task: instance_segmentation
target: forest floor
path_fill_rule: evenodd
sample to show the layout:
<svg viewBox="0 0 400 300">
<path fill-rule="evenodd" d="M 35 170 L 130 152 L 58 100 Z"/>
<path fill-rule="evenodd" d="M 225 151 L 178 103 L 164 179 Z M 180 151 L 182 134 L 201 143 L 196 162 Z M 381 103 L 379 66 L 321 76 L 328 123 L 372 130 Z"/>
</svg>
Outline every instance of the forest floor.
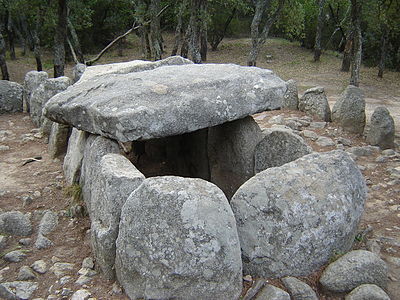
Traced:
<svg viewBox="0 0 400 300">
<path fill-rule="evenodd" d="M 35 230 L 30 243 L 22 246 L 16 238 L 7 239 L 7 248 L 2 253 L 16 249 L 28 250 L 28 257 L 20 263 L 7 263 L 0 260 L 0 282 L 16 280 L 19 269 L 23 266 L 30 266 L 34 261 L 42 259 L 50 266 L 56 261 L 72 263 L 74 268 L 69 271 L 70 281 L 61 285 L 59 278 L 53 272 L 49 271 L 34 280 L 40 284 L 33 296 L 46 299 L 50 294 L 55 299 L 64 299 L 60 296 L 86 287 L 95 299 L 128 299 L 119 293 L 118 288 L 98 275 L 94 276 L 91 281 L 82 285 L 75 283 L 79 276 L 78 272 L 85 257 L 91 256 L 89 232 L 90 224 L 88 218 L 70 218 L 66 214 L 73 200 L 65 194 L 66 187 L 63 180 L 62 167 L 62 157 L 52 160 L 48 154 L 46 140 L 39 135 L 35 135 L 38 131 L 25 113 L 0 115 L 0 146 L 10 147 L 0 151 L 0 211 L 18 210 L 24 213 L 31 213 Z M 381 163 L 376 160 L 382 153 L 376 152 L 369 156 L 359 157 L 357 161 L 368 182 L 369 193 L 360 229 L 369 231 L 367 237 L 355 244 L 355 248 L 369 248 L 371 244 L 379 246 L 382 258 L 386 260 L 390 268 L 390 278 L 388 292 L 393 300 L 400 299 L 400 224 L 400 160 L 398 147 L 396 155 L 390 156 Z M 279 39 L 272 39 L 267 42 L 260 55 L 258 66 L 271 69 L 283 79 L 296 79 L 300 95 L 308 88 L 319 85 L 325 87 L 331 107 L 346 86 L 349 78 L 349 74 L 340 72 L 340 58 L 333 52 L 324 53 L 319 63 L 312 63 L 312 53 L 296 44 Z M 377 69 L 363 67 L 361 73 L 361 88 L 365 94 L 367 105 L 367 115 L 371 114 L 374 108 L 379 105 L 385 105 L 390 110 L 397 126 L 396 139 L 398 146 L 400 141 L 400 73 L 386 72 L 383 79 L 376 77 Z M 219 51 L 209 52 L 208 63 L 234 63 L 245 65 L 247 52 L 251 42 L 247 39 L 226 39 L 221 45 Z M 33 245 L 37 232 L 36 228 L 45 210 L 57 211 L 61 215 L 57 229 L 47 237 L 55 243 L 50 249 L 38 250 Z M 35 69 L 34 58 L 30 55 L 8 63 L 11 80 L 22 83 L 26 72 Z M 124 56 L 119 56 L 117 51 L 107 54 L 99 63 L 117 62 L 140 59 L 138 42 L 135 38 L 123 52 Z M 313 130 L 319 135 L 337 139 L 341 137 L 351 140 L 351 146 L 362 146 L 366 145 L 362 137 L 342 133 L 333 123 L 324 128 Z M 291 111 L 276 111 L 257 114 L 255 118 L 262 128 L 273 125 L 268 121 L 274 116 L 281 115 L 286 118 L 301 117 L 303 113 Z M 327 296 L 320 290 L 314 276 L 303 279 L 311 284 L 321 299 L 340 299 Z M 312 139 L 305 139 L 317 151 L 329 151 L 336 147 L 320 147 Z M 52 74 L 50 56 L 45 54 L 44 62 L 45 70 Z M 42 159 L 23 166 L 24 159 L 41 155 Z M 72 65 L 69 65 L 65 74 L 70 75 Z"/>
</svg>

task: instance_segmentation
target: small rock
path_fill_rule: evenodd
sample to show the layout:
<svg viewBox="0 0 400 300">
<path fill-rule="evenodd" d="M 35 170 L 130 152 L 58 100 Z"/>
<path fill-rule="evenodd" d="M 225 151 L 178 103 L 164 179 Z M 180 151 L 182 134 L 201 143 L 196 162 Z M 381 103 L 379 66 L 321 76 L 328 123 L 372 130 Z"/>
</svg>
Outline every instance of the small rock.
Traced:
<svg viewBox="0 0 400 300">
<path fill-rule="evenodd" d="M 338 143 L 343 145 L 346 146 L 351 146 L 352 142 L 351 140 L 341 137 L 340 136 L 337 140 Z"/>
<path fill-rule="evenodd" d="M 377 255 L 378 256 L 380 256 L 381 247 L 378 242 L 374 239 L 367 241 L 366 246 L 367 250 Z"/>
<path fill-rule="evenodd" d="M 24 251 L 20 250 L 17 250 L 9 252 L 3 256 L 4 260 L 8 261 L 9 262 L 16 263 L 21 261 L 27 257 L 27 256 Z"/>
<path fill-rule="evenodd" d="M 35 191 L 33 195 L 36 199 L 37 198 L 41 197 L 41 195 L 40 191 Z"/>
<path fill-rule="evenodd" d="M 327 147 L 334 146 L 336 145 L 334 141 L 331 139 L 327 137 L 321 136 L 317 139 L 316 143 L 320 146 L 323 147 Z"/>
<path fill-rule="evenodd" d="M 45 261 L 43 260 L 36 260 L 31 266 L 32 269 L 36 272 L 40 274 L 45 274 L 47 271 L 47 265 Z"/>
<path fill-rule="evenodd" d="M 10 235 L 23 236 L 29 236 L 32 232 L 32 227 L 31 222 L 27 216 L 22 213 L 18 211 L 11 211 L 0 214 L 0 232 Z"/>
<path fill-rule="evenodd" d="M 33 200 L 33 198 L 31 196 L 27 195 L 23 196 L 22 195 L 23 207 L 26 207 L 32 204 Z"/>
<path fill-rule="evenodd" d="M 312 288 L 310 286 L 294 277 L 286 277 L 282 279 L 282 281 L 287 289 L 288 289 L 291 296 L 293 300 L 318 300 L 318 298 L 316 294 Z"/>
<path fill-rule="evenodd" d="M 393 156 L 397 153 L 392 149 L 387 149 L 385 150 L 384 150 L 381 152 L 382 156 L 388 157 Z"/>
<path fill-rule="evenodd" d="M 374 155 L 374 153 L 379 151 L 379 149 L 378 147 L 364 146 L 362 147 L 352 147 L 348 149 L 347 148 L 347 152 L 351 153 L 357 156 L 357 157 L 364 156 L 370 156 Z"/>
<path fill-rule="evenodd" d="M 27 266 L 24 266 L 20 268 L 18 275 L 17 280 L 23 281 L 35 279 L 36 277 L 32 270 L 32 269 Z"/>
<path fill-rule="evenodd" d="M 388 157 L 382 156 L 378 156 L 375 160 L 376 163 L 384 163 L 388 161 Z"/>
<path fill-rule="evenodd" d="M 121 286 L 116 282 L 114 282 L 112 286 L 112 294 L 117 295 L 123 294 L 121 293 L 123 292 Z"/>
<path fill-rule="evenodd" d="M 59 283 L 60 285 L 64 285 L 72 280 L 72 277 L 70 276 L 65 276 L 61 278 L 60 277 Z"/>
<path fill-rule="evenodd" d="M 97 272 L 91 269 L 87 268 L 81 268 L 78 272 L 79 275 L 84 275 L 89 277 L 93 277 L 93 276 L 97 275 Z"/>
<path fill-rule="evenodd" d="M 76 291 L 72 296 L 71 300 L 88 300 L 91 295 L 91 294 L 88 290 L 84 289 L 79 289 L 81 290 Z"/>
<path fill-rule="evenodd" d="M 375 254 L 371 252 L 363 250 L 356 250 L 348 253 L 329 265 L 324 271 L 320 279 L 321 285 L 326 289 L 332 292 L 340 293 L 349 292 L 361 284 L 375 284 L 383 288 L 386 288 L 387 280 L 387 268 L 386 263 Z"/>
<path fill-rule="evenodd" d="M 56 262 L 61 262 L 61 259 L 56 256 L 52 256 L 51 261 L 53 264 L 58 263 Z"/>
<path fill-rule="evenodd" d="M 7 282 L 0 284 L 0 298 L 9 299 L 29 299 L 33 293 L 37 290 L 38 286 L 38 284 L 34 282 L 20 281 L 16 281 L 12 282 Z"/>
<path fill-rule="evenodd" d="M 67 288 L 63 288 L 61 292 L 61 296 L 66 297 L 67 297 L 73 294 L 73 291 L 71 289 Z"/>
<path fill-rule="evenodd" d="M 83 260 L 82 264 L 82 268 L 94 269 L 94 262 L 92 257 L 87 257 Z"/>
<path fill-rule="evenodd" d="M 285 291 L 272 285 L 268 284 L 257 294 L 257 296 L 255 300 L 290 300 L 290 295 Z"/>
<path fill-rule="evenodd" d="M 302 131 L 303 136 L 307 138 L 309 138 L 314 141 L 315 140 L 317 140 L 319 136 L 313 131 L 307 130 L 303 130 L 305 131 Z"/>
<path fill-rule="evenodd" d="M 7 247 L 7 237 L 2 235 L 0 235 L 0 250 L 1 250 Z"/>
<path fill-rule="evenodd" d="M 376 285 L 372 284 L 363 284 L 351 291 L 345 298 L 345 300 L 390 300 L 390 298 L 386 293 L 386 292 Z"/>
<path fill-rule="evenodd" d="M 309 127 L 312 129 L 321 129 L 325 128 L 327 123 L 325 122 L 311 122 Z"/>
<path fill-rule="evenodd" d="M 90 283 L 90 281 L 93 279 L 89 277 L 84 275 L 81 275 L 75 283 L 79 285 L 84 285 Z"/>
<path fill-rule="evenodd" d="M 56 262 L 58 263 L 54 263 L 54 264 L 50 269 L 50 271 L 54 273 L 58 278 L 62 277 L 65 275 L 69 274 L 73 271 L 74 267 L 74 265 L 70 263 L 64 263 Z"/>
<path fill-rule="evenodd" d="M 394 148 L 395 125 L 392 117 L 389 111 L 386 107 L 380 106 L 375 109 L 371 117 L 370 127 L 368 132 L 366 136 L 366 141 L 371 145 L 378 145 L 381 149 L 385 149 Z"/>
<path fill-rule="evenodd" d="M 279 115 L 271 117 L 268 121 L 268 123 L 273 124 L 283 124 L 284 122 L 284 117 L 282 115 Z"/>
<path fill-rule="evenodd" d="M 243 280 L 247 282 L 252 282 L 252 280 L 253 280 L 251 275 L 247 275 L 243 277 Z"/>
<path fill-rule="evenodd" d="M 6 151 L 10 150 L 10 147 L 6 145 L 0 145 L 0 151 Z"/>
<path fill-rule="evenodd" d="M 30 238 L 24 238 L 19 240 L 19 244 L 24 245 L 22 246 L 27 246 L 31 243 L 32 239 Z"/>
<path fill-rule="evenodd" d="M 39 225 L 39 234 L 46 235 L 52 232 L 56 227 L 58 223 L 58 214 L 52 211 L 47 211 L 44 215 Z"/>
<path fill-rule="evenodd" d="M 38 249 L 45 249 L 50 247 L 54 245 L 54 243 L 50 240 L 41 234 L 39 232 L 37 239 L 35 243 L 35 247 Z"/>
</svg>

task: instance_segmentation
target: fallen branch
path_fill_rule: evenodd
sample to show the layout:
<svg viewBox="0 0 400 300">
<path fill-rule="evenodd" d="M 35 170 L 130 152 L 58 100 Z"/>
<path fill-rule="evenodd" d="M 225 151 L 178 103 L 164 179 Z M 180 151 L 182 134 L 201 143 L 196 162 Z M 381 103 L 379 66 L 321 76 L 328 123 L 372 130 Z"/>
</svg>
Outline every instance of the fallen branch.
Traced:
<svg viewBox="0 0 400 300">
<path fill-rule="evenodd" d="M 23 166 L 24 166 L 29 163 L 37 161 L 41 161 L 42 159 L 42 157 L 41 156 L 37 156 L 35 157 L 24 159 L 25 160 L 22 165 Z"/>
</svg>

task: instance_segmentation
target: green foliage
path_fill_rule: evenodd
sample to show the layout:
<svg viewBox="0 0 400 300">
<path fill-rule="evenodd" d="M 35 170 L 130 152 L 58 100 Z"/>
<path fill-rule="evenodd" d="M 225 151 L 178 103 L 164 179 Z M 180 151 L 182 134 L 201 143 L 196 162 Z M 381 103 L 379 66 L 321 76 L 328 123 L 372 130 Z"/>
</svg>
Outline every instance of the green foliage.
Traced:
<svg viewBox="0 0 400 300">
<path fill-rule="evenodd" d="M 301 40 L 305 38 L 305 16 L 306 12 L 304 6 L 305 5 L 298 1 L 289 1 L 283 10 L 280 18 L 274 25 L 272 32 L 279 36 L 290 40 L 291 41 L 297 40 Z"/>
<path fill-rule="evenodd" d="M 82 189 L 80 185 L 78 184 L 73 184 L 69 186 L 64 188 L 64 194 L 67 196 L 72 198 L 73 202 L 77 203 L 81 202 L 82 193 Z"/>
</svg>

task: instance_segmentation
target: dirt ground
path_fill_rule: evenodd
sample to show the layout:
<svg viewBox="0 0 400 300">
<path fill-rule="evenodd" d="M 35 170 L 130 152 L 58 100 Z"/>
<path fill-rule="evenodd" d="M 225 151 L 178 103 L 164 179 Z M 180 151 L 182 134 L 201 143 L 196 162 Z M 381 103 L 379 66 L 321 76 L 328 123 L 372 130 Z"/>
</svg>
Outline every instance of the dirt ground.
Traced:
<svg viewBox="0 0 400 300">
<path fill-rule="evenodd" d="M 99 274 L 94 276 L 91 282 L 82 286 L 75 284 L 83 259 L 91 255 L 88 232 L 90 225 L 88 218 L 69 218 L 67 213 L 72 201 L 66 194 L 62 171 L 62 158 L 52 160 L 47 152 L 46 138 L 41 137 L 27 114 L 0 114 L 0 146 L 9 146 L 8 150 L 0 151 L 0 211 L 17 210 L 26 213 L 31 213 L 35 228 L 31 243 L 26 246 L 20 244 L 16 238 L 8 239 L 6 250 L 2 253 L 16 249 L 28 250 L 28 257 L 20 263 L 8 263 L 0 260 L 0 282 L 16 280 L 19 268 L 25 265 L 29 266 L 38 259 L 44 259 L 50 267 L 56 256 L 60 261 L 75 264 L 70 274 L 72 280 L 64 285 L 60 285 L 59 279 L 50 271 L 43 275 L 38 275 L 39 288 L 35 293 L 33 298 L 55 295 L 56 299 L 62 299 L 61 292 L 65 289 L 75 291 L 81 288 L 87 288 L 95 299 L 128 299 L 123 295 L 113 292 L 112 282 L 104 281 Z M 369 192 L 364 215 L 360 227 L 361 231 L 366 230 L 367 234 L 365 238 L 355 244 L 355 248 L 369 248 L 373 241 L 380 247 L 381 256 L 389 263 L 390 271 L 388 292 L 393 300 L 400 299 L 400 266 L 392 263 L 394 257 L 400 258 L 400 177 L 395 176 L 392 169 L 400 167 L 400 155 L 391 156 L 384 162 L 376 162 L 380 152 L 367 157 L 362 157 L 357 160 L 367 180 Z M 331 106 L 337 100 L 341 92 L 346 86 L 349 74 L 340 72 L 340 60 L 335 53 L 325 53 L 320 64 L 311 63 L 312 53 L 293 43 L 277 39 L 269 40 L 261 53 L 258 66 L 271 69 L 285 80 L 293 78 L 298 82 L 300 95 L 308 88 L 319 85 L 325 87 Z M 387 106 L 395 120 L 396 126 L 396 141 L 399 146 L 400 110 L 400 73 L 386 72 L 383 79 L 376 78 L 377 70 L 372 68 L 362 68 L 361 86 L 366 98 L 368 116 L 378 104 Z M 209 53 L 208 63 L 236 63 L 245 65 L 249 39 L 227 39 L 221 46 L 219 51 Z M 45 250 L 38 250 L 33 246 L 37 232 L 37 226 L 44 211 L 49 209 L 56 211 L 61 215 L 57 229 L 47 237 L 54 242 L 54 246 Z M 22 83 L 26 72 L 34 69 L 34 60 L 30 55 L 9 63 L 11 79 Z M 365 145 L 362 137 L 342 133 L 339 128 L 329 124 L 327 128 L 315 130 L 317 134 L 333 138 L 344 137 L 351 140 L 351 146 Z M 120 57 L 113 51 L 98 63 L 114 62 L 140 59 L 137 40 L 133 40 L 131 46 L 124 51 L 124 56 Z M 271 117 L 281 114 L 285 117 L 302 116 L 300 112 L 277 111 L 261 113 L 255 116 L 261 127 L 272 126 L 268 121 Z M 318 292 L 321 299 L 339 299 L 324 295 L 320 290 L 314 275 L 306 279 Z M 321 147 L 311 140 L 305 139 L 317 151 L 329 151 L 334 147 Z M 41 160 L 22 165 L 27 158 L 42 156 Z M 46 59 L 44 64 L 51 73 L 51 60 Z M 67 69 L 67 76 L 71 71 L 71 64 Z"/>
</svg>

